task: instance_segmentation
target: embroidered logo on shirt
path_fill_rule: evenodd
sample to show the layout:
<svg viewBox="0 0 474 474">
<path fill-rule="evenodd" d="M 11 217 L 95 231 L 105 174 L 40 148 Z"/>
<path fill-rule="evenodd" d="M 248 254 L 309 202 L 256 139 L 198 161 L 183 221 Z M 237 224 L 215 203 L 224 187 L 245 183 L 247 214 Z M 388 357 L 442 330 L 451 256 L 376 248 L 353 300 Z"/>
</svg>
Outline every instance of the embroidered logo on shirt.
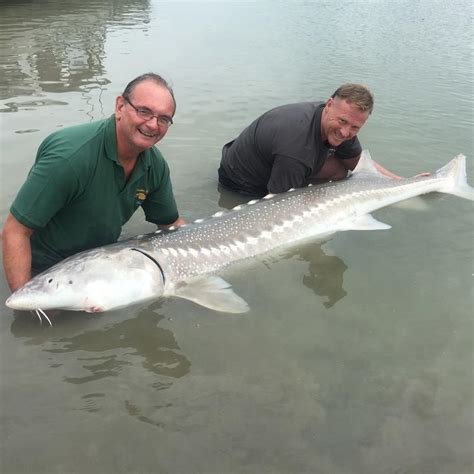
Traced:
<svg viewBox="0 0 474 474">
<path fill-rule="evenodd" d="M 137 189 L 135 194 L 136 202 L 137 205 L 142 205 L 145 200 L 147 196 L 148 191 L 143 189 Z"/>
</svg>

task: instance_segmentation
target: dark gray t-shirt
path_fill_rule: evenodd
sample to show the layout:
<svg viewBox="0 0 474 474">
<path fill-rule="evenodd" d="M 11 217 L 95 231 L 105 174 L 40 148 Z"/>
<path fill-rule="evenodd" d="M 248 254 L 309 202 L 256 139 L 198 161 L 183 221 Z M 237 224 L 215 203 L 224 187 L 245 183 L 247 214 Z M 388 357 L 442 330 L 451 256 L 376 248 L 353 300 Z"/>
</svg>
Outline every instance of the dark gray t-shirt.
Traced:
<svg viewBox="0 0 474 474">
<path fill-rule="evenodd" d="M 269 192 L 276 193 L 307 185 L 311 176 L 320 170 L 329 153 L 336 153 L 339 159 L 347 159 L 355 158 L 363 151 L 356 136 L 335 148 L 321 138 L 321 116 L 325 102 L 305 102 L 280 106 L 265 113 L 251 124 L 234 140 L 223 147 L 219 178 L 222 184 L 236 190 L 250 194 L 263 196 Z"/>
</svg>

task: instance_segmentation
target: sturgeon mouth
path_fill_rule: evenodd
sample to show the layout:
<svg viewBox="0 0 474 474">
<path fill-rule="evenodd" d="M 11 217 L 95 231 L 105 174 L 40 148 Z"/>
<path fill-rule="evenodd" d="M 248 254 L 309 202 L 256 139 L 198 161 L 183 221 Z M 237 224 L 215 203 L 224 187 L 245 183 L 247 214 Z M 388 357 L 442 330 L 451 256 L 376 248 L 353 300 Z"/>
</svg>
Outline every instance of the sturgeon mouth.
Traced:
<svg viewBox="0 0 474 474">
<path fill-rule="evenodd" d="M 165 274 L 161 266 L 157 260 L 149 254 L 145 252 L 142 250 L 136 248 L 132 248 L 129 250 L 135 251 L 143 255 L 152 261 L 158 268 L 161 274 L 163 285 L 164 286 L 166 282 L 166 279 Z"/>
</svg>

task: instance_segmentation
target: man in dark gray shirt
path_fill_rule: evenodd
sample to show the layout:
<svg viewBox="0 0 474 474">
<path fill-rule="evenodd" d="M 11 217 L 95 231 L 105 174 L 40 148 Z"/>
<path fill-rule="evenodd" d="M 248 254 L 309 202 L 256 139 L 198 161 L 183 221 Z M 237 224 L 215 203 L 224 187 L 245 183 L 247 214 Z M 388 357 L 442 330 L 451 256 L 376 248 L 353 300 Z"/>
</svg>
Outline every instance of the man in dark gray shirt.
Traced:
<svg viewBox="0 0 474 474">
<path fill-rule="evenodd" d="M 373 109 L 373 96 L 366 87 L 358 84 L 345 84 L 337 89 L 326 102 L 307 102 L 280 106 L 267 112 L 253 122 L 234 140 L 224 145 L 220 167 L 218 171 L 220 183 L 225 187 L 241 193 L 256 196 L 263 196 L 269 193 L 280 193 L 292 188 L 305 186 L 312 182 L 342 179 L 358 164 L 362 148 L 356 135 L 365 123 Z M 400 178 L 377 164 L 378 171 L 395 178 Z"/>
</svg>

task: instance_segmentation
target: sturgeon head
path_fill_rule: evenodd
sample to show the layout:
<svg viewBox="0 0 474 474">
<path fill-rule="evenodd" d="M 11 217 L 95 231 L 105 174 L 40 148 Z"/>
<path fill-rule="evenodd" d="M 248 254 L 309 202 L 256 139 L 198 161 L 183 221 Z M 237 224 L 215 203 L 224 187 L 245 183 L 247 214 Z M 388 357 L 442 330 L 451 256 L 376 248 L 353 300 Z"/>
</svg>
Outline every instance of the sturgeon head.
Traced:
<svg viewBox="0 0 474 474">
<path fill-rule="evenodd" d="M 119 243 L 79 253 L 66 259 L 35 277 L 11 295 L 5 303 L 9 308 L 23 310 L 37 310 L 60 309 L 93 312 L 101 312 L 120 308 L 135 303 L 151 300 L 162 295 L 164 286 L 163 275 L 157 262 L 145 253 L 130 247 L 125 247 Z"/>
</svg>

